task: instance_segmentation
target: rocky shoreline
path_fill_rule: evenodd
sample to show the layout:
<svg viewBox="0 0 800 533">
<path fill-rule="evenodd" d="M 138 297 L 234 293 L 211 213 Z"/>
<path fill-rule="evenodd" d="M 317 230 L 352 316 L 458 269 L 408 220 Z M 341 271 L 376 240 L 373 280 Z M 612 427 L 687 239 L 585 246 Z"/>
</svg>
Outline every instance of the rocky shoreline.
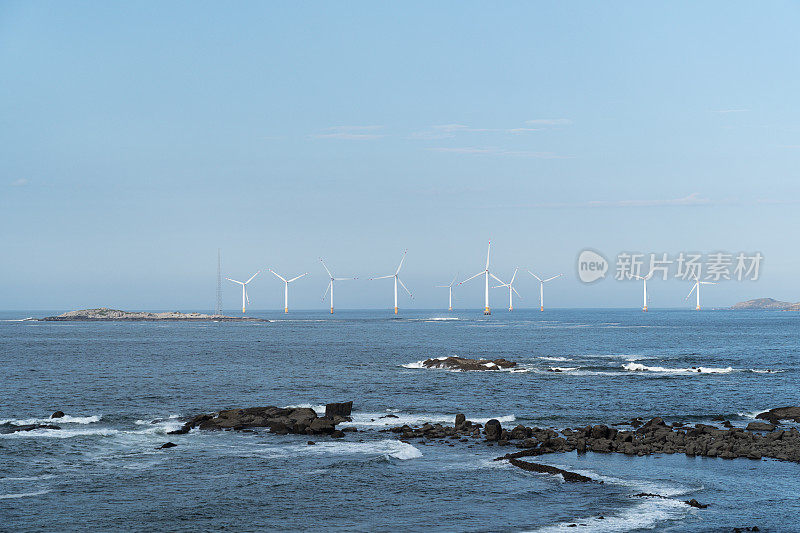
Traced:
<svg viewBox="0 0 800 533">
<path fill-rule="evenodd" d="M 502 358 L 493 360 L 483 359 L 475 359 L 452 356 L 449 357 L 428 359 L 422 362 L 422 366 L 426 368 L 436 368 L 461 371 L 494 371 L 510 369 L 516 367 L 517 363 Z"/>
<path fill-rule="evenodd" d="M 132 312 L 106 308 L 97 308 L 72 311 L 60 315 L 41 318 L 34 320 L 43 322 L 64 321 L 203 321 L 226 322 L 239 321 L 262 322 L 270 322 L 266 319 L 246 317 L 234 317 L 222 315 L 212 315 L 200 313 L 164 312 L 155 313 L 149 312 Z"/>
</svg>

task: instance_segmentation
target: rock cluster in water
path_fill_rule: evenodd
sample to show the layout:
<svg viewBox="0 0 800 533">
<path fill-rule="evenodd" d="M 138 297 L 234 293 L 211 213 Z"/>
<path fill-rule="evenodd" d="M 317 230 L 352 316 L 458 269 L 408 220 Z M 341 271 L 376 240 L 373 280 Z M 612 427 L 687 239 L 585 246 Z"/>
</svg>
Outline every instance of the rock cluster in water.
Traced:
<svg viewBox="0 0 800 533">
<path fill-rule="evenodd" d="M 157 313 L 147 312 L 133 312 L 107 308 L 97 308 L 72 311 L 60 315 L 41 318 L 40 321 L 157 321 L 162 320 L 195 321 L 267 321 L 263 319 L 244 317 L 234 317 L 219 315 L 212 315 L 193 312 L 187 313 L 177 312 L 161 312 Z"/>
<path fill-rule="evenodd" d="M 314 435 L 327 434 L 337 438 L 343 436 L 343 432 L 336 429 L 336 425 L 345 421 L 349 421 L 352 408 L 352 402 L 326 404 L 326 416 L 319 417 L 312 408 L 294 407 L 282 408 L 273 406 L 223 410 L 216 413 L 197 415 L 183 425 L 180 429 L 169 432 L 167 434 L 184 434 L 195 428 L 202 430 L 244 430 L 254 428 L 269 428 L 270 432 L 283 435 L 288 434 L 301 434 Z M 347 431 L 354 431 L 356 428 L 346 428 Z"/>
<path fill-rule="evenodd" d="M 452 356 L 440 359 L 436 358 L 423 361 L 422 365 L 427 368 L 439 368 L 452 370 L 469 371 L 494 371 L 516 367 L 516 363 L 502 358 L 493 360 L 483 359 L 474 359 Z"/>
<path fill-rule="evenodd" d="M 607 453 L 613 452 L 639 456 L 661 453 L 683 453 L 689 456 L 720 457 L 725 459 L 744 458 L 757 460 L 766 457 L 795 462 L 800 462 L 800 433 L 795 427 L 787 430 L 778 429 L 771 424 L 751 423 L 749 429 L 737 428 L 721 429 L 707 424 L 697 424 L 692 427 L 677 423 L 669 425 L 659 416 L 641 424 L 635 419 L 631 423 L 640 427 L 629 430 L 620 430 L 601 424 L 574 429 L 555 430 L 519 425 L 509 430 L 503 428 L 497 419 L 490 420 L 483 426 L 469 421 L 460 413 L 452 427 L 429 423 L 415 428 L 406 425 L 389 429 L 403 439 L 419 438 L 431 440 L 481 438 L 489 445 L 514 445 L 523 451 L 508 454 L 498 459 L 515 459 L 552 453 L 577 451 L 581 453 L 588 451 Z"/>
</svg>

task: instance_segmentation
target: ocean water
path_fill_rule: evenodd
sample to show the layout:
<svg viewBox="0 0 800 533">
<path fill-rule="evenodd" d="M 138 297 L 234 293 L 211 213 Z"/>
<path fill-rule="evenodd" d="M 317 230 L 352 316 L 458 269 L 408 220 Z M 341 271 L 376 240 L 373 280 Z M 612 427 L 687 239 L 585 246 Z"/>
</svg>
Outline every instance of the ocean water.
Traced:
<svg viewBox="0 0 800 533">
<path fill-rule="evenodd" d="M 593 423 L 618 423 L 634 417 L 664 416 L 668 421 L 707 422 L 720 413 L 737 425 L 746 425 L 757 412 L 773 407 L 799 404 L 800 314 L 781 312 L 584 310 L 496 311 L 488 318 L 478 312 L 402 311 L 398 319 L 383 311 L 252 313 L 274 321 L 267 323 L 36 323 L 11 320 L 50 313 L 0 313 L 0 423 L 43 423 L 55 409 L 68 415 L 56 422 L 62 429 L 0 435 L 0 531 L 204 531 L 325 530 L 375 531 L 722 531 L 757 524 L 762 531 L 800 531 L 800 465 L 770 460 L 690 458 L 683 455 L 553 454 L 535 459 L 606 481 L 602 484 L 569 484 L 557 476 L 527 472 L 491 459 L 512 450 L 477 443 L 431 444 L 399 442 L 381 429 L 405 423 L 449 422 L 460 412 L 477 421 L 498 417 L 506 428 L 520 423 L 560 429 Z M 327 437 L 277 436 L 268 433 L 203 432 L 166 436 L 184 417 L 231 407 L 309 405 L 354 400 L 353 423 L 360 430 L 336 441 Z M 419 360 L 450 355 L 510 359 L 521 364 L 512 372 L 456 372 L 420 368 Z M 681 502 L 693 497 L 710 507 L 696 510 Z M 665 498 L 634 498 L 639 492 L 661 493 Z M 179 444 L 175 449 L 155 450 L 167 440 Z"/>
</svg>

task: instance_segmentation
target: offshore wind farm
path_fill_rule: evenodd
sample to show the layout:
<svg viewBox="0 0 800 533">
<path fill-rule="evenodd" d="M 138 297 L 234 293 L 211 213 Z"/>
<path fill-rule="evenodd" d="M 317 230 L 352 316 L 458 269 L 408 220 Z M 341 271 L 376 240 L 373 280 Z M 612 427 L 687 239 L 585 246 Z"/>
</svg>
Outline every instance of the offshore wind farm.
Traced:
<svg viewBox="0 0 800 533">
<path fill-rule="evenodd" d="M 5 0 L 0 12 L 0 228 L 0 531 L 17 533 L 196 532 L 589 532 L 607 533 L 800 531 L 800 249 L 791 241 L 800 203 L 799 5 L 743 2 L 392 2 L 98 2 Z"/>
</svg>

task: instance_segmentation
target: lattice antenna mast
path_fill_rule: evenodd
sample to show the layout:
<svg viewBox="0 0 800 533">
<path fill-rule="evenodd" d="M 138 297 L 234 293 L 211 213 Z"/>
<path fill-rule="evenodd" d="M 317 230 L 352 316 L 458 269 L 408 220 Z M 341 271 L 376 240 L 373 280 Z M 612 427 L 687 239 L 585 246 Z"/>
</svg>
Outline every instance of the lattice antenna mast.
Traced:
<svg viewBox="0 0 800 533">
<path fill-rule="evenodd" d="M 216 300 L 215 315 L 222 315 L 222 286 L 221 279 L 222 281 L 221 272 L 221 252 L 219 248 L 218 251 L 217 279 Z"/>
</svg>

